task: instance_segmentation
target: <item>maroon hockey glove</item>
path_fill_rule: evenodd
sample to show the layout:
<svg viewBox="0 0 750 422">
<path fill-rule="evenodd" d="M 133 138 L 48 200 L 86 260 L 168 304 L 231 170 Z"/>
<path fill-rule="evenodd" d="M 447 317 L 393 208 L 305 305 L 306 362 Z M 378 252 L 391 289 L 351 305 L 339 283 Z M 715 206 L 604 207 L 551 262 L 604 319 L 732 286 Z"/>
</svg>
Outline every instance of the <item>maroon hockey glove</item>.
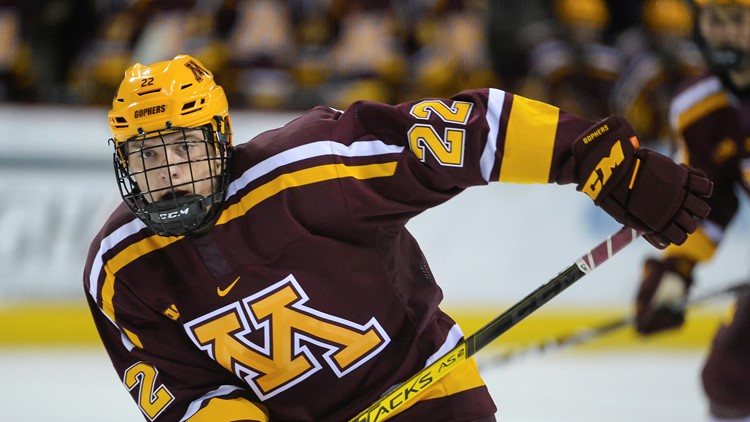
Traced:
<svg viewBox="0 0 750 422">
<path fill-rule="evenodd" d="M 674 256 L 661 261 L 654 259 L 648 259 L 644 265 L 644 277 L 640 285 L 636 298 L 636 330 L 642 334 L 649 334 L 668 329 L 679 328 L 684 322 L 684 305 L 693 282 L 692 273 L 695 262 L 686 258 Z"/>
<path fill-rule="evenodd" d="M 712 191 L 712 184 L 702 171 L 677 163 L 654 151 L 639 148 L 639 142 L 632 127 L 621 117 L 611 116 L 590 127 L 572 146 L 579 183 L 577 189 L 589 195 L 597 205 L 622 224 L 642 232 L 646 240 L 659 249 L 665 249 L 670 243 L 682 244 L 690 233 L 695 232 L 699 221 L 708 215 L 710 208 L 705 201 Z"/>
</svg>

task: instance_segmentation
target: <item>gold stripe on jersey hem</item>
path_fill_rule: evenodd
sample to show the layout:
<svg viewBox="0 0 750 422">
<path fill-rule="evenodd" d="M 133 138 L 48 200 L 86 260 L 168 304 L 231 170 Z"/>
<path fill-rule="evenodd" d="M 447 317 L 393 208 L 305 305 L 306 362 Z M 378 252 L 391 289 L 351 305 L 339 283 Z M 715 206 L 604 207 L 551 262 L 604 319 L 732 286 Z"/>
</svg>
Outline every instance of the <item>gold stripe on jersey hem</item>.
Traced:
<svg viewBox="0 0 750 422">
<path fill-rule="evenodd" d="M 213 397 L 208 400 L 206 405 L 202 407 L 192 416 L 187 420 L 190 422 L 211 422 L 219 420 L 244 421 L 260 421 L 265 422 L 269 421 L 268 410 L 262 404 L 253 402 L 243 397 L 230 398 L 224 397 Z"/>
<path fill-rule="evenodd" d="M 228 207 L 220 216 L 216 224 L 224 224 L 247 213 L 250 209 L 267 199 L 287 189 L 335 179 L 351 177 L 361 180 L 391 176 L 395 173 L 397 164 L 396 162 L 381 163 L 355 166 L 348 166 L 344 164 L 330 164 L 304 169 L 281 175 L 249 192 L 237 203 Z"/>
</svg>

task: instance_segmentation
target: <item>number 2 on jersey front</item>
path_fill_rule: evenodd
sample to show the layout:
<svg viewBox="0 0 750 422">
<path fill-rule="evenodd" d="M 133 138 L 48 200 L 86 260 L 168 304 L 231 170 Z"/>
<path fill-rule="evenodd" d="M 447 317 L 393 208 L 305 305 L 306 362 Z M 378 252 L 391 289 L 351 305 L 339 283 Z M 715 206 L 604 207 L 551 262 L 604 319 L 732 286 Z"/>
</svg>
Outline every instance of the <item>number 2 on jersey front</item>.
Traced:
<svg viewBox="0 0 750 422">
<path fill-rule="evenodd" d="M 431 124 L 413 124 L 408 133 L 410 148 L 416 157 L 424 162 L 426 158 L 426 151 L 430 152 L 442 166 L 463 167 L 463 161 L 465 142 L 465 130 L 461 128 L 455 128 L 447 127 L 442 137 Z M 467 123 L 473 107 L 472 103 L 467 102 L 455 101 L 449 106 L 439 100 L 425 100 L 414 105 L 409 113 L 420 120 L 428 120 L 433 113 L 446 123 L 453 123 L 463 126 Z"/>
<path fill-rule="evenodd" d="M 139 388 L 137 397 L 138 405 L 147 417 L 152 421 L 173 401 L 174 397 L 163 385 L 156 386 L 156 380 L 158 372 L 152 365 L 142 362 L 138 362 L 126 370 L 123 378 L 123 382 L 128 389 L 132 390 L 137 387 Z"/>
</svg>

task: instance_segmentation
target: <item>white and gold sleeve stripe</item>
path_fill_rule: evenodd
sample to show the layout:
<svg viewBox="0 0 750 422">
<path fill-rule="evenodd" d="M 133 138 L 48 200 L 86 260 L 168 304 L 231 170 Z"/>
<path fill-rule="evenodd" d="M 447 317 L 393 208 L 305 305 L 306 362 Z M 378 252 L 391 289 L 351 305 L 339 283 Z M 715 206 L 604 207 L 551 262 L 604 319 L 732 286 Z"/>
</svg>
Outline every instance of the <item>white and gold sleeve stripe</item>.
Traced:
<svg viewBox="0 0 750 422">
<path fill-rule="evenodd" d="M 486 182 L 490 183 L 491 173 L 496 163 L 497 149 L 497 142 L 500 124 L 500 119 L 505 99 L 505 92 L 498 89 L 489 89 L 487 111 L 485 117 L 489 128 L 485 147 L 480 158 L 480 168 L 482 176 Z"/>
</svg>

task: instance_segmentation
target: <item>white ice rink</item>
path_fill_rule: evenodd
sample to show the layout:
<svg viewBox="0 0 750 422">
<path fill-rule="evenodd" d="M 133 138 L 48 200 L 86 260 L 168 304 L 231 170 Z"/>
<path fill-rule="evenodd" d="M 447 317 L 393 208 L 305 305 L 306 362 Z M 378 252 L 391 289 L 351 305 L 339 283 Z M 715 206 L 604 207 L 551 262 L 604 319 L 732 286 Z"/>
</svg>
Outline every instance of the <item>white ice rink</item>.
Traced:
<svg viewBox="0 0 750 422">
<path fill-rule="evenodd" d="M 603 351 L 580 353 L 572 349 L 531 357 L 483 371 L 499 409 L 498 420 L 505 422 L 672 422 L 705 422 L 705 407 L 698 377 L 702 352 L 642 352 L 630 353 Z M 0 349 L 0 398 L 0 421 L 25 422 L 132 422 L 144 420 L 117 379 L 103 351 L 97 348 L 87 349 L 64 349 L 56 351 L 28 349 Z"/>
</svg>

